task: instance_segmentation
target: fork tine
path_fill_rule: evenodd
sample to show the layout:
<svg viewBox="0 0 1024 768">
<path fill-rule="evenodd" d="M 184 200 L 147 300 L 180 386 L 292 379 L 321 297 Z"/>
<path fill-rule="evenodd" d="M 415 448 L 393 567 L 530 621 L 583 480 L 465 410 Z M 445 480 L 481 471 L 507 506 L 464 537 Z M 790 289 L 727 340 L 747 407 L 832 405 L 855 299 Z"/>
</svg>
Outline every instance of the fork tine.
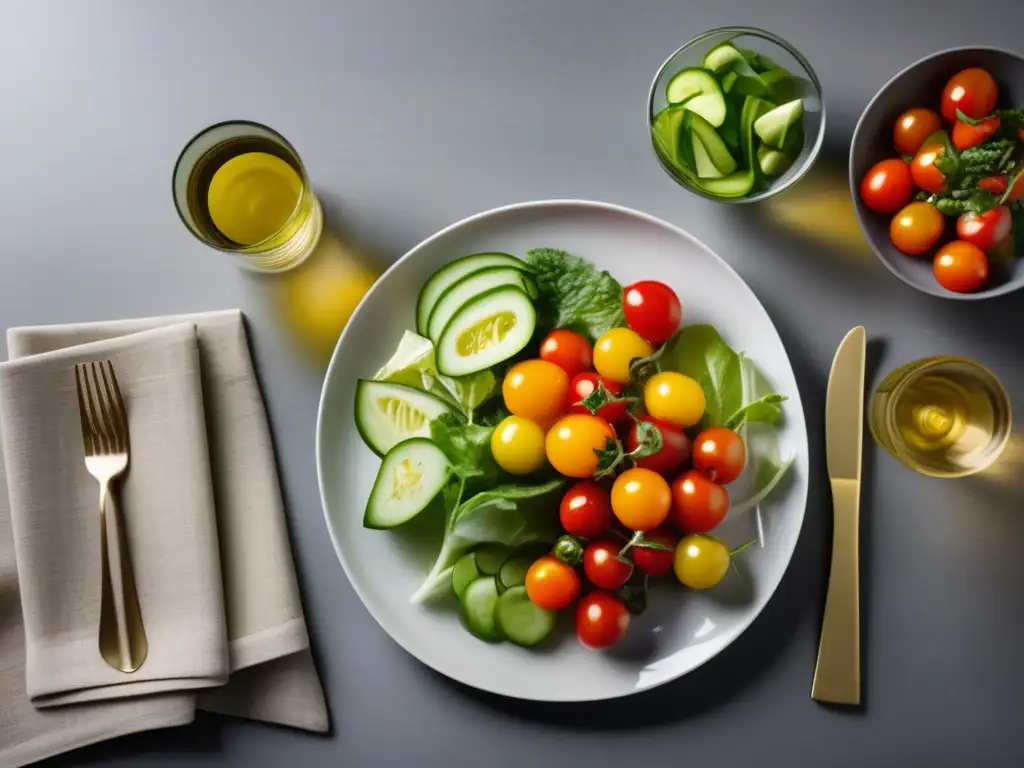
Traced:
<svg viewBox="0 0 1024 768">
<path fill-rule="evenodd" d="M 81 423 L 82 436 L 86 455 L 93 455 L 95 451 L 93 432 L 90 424 L 86 400 L 83 364 L 76 364 L 74 368 L 75 372 L 77 394 Z"/>
<path fill-rule="evenodd" d="M 111 439 L 111 447 L 113 452 L 124 452 L 123 439 L 123 433 L 119 416 L 111 389 L 110 376 L 111 371 L 107 370 L 112 367 L 109 360 L 94 364 L 98 380 L 97 387 L 101 396 L 101 406 L 108 433 Z"/>
<path fill-rule="evenodd" d="M 108 380 L 112 390 L 111 402 L 113 407 L 116 428 L 119 440 L 120 450 L 124 452 L 128 452 L 130 434 L 128 429 L 126 411 L 116 375 L 111 360 L 106 360 L 105 365 Z"/>
<path fill-rule="evenodd" d="M 105 454 L 109 452 L 102 414 L 99 408 L 99 397 L 95 382 L 95 370 L 94 363 L 88 363 L 83 372 L 89 408 L 89 416 L 94 438 L 96 445 L 96 453 Z"/>
<path fill-rule="evenodd" d="M 93 384 L 95 388 L 95 398 L 94 402 L 98 416 L 105 448 L 104 453 L 112 453 L 117 452 L 116 437 L 109 408 L 109 402 L 102 387 L 103 380 L 100 365 L 94 360 L 90 365 L 92 374 Z"/>
</svg>

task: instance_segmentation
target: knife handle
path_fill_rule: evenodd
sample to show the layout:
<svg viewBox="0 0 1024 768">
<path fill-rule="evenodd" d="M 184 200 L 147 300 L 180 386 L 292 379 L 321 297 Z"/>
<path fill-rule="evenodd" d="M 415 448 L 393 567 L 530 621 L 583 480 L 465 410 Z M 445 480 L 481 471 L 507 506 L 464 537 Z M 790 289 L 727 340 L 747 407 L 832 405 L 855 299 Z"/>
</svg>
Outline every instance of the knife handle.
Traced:
<svg viewBox="0 0 1024 768">
<path fill-rule="evenodd" d="M 834 512 L 834 534 L 830 574 L 817 661 L 810 697 L 819 701 L 857 705 L 861 697 L 860 664 L 859 549 L 859 516 L 860 482 L 855 480 L 831 480 Z"/>
</svg>

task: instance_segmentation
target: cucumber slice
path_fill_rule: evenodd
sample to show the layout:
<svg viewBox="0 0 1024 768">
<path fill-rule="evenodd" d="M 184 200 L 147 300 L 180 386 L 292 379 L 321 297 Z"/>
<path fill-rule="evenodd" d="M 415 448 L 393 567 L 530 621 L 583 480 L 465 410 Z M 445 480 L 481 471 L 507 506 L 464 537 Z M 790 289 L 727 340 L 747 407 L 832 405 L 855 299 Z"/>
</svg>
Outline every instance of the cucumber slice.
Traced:
<svg viewBox="0 0 1024 768">
<path fill-rule="evenodd" d="M 497 600 L 495 615 L 497 627 L 510 642 L 523 647 L 531 647 L 540 643 L 551 634 L 555 626 L 557 613 L 537 606 L 529 598 L 524 586 L 515 586 L 506 590 Z"/>
<path fill-rule="evenodd" d="M 472 272 L 450 286 L 437 299 L 428 319 L 428 337 L 436 343 L 441 332 L 451 318 L 467 301 L 492 288 L 503 285 L 513 285 L 522 289 L 532 298 L 536 298 L 537 294 L 536 284 L 530 276 L 523 270 L 507 267 L 491 267 Z"/>
<path fill-rule="evenodd" d="M 686 141 L 681 142 L 681 130 L 683 122 L 691 114 L 682 107 L 677 105 L 664 108 L 655 118 L 652 125 L 652 133 L 657 151 L 665 162 L 676 167 L 683 166 L 684 170 L 692 167 L 687 164 L 686 157 L 693 152 Z M 688 152 L 684 153 L 680 143 L 687 144 Z"/>
<path fill-rule="evenodd" d="M 760 75 L 762 82 L 768 87 L 770 100 L 777 104 L 783 104 L 799 97 L 799 90 L 797 82 L 785 68 L 778 67 L 764 72 Z"/>
<path fill-rule="evenodd" d="M 497 574 L 497 580 L 499 587 L 502 591 L 525 584 L 526 574 L 537 558 L 530 558 L 523 555 L 513 555 L 503 562 Z"/>
<path fill-rule="evenodd" d="M 434 272 L 421 289 L 417 300 L 416 315 L 416 331 L 422 336 L 427 336 L 429 315 L 436 301 L 447 288 L 469 274 L 488 267 L 503 266 L 530 271 L 529 265 L 512 255 L 498 252 L 488 252 L 469 255 L 457 259 Z"/>
<path fill-rule="evenodd" d="M 715 196 L 731 198 L 743 197 L 751 192 L 757 182 L 759 173 L 754 145 L 753 123 L 763 114 L 771 109 L 771 104 L 753 96 L 747 96 L 744 102 L 741 118 L 741 133 L 744 144 L 744 160 L 747 164 L 747 168 L 736 171 L 724 177 L 713 179 L 699 179 L 699 185 L 707 192 Z"/>
<path fill-rule="evenodd" d="M 511 551 L 508 547 L 495 544 L 484 544 L 475 550 L 476 563 L 481 573 L 488 575 L 496 575 L 504 562 L 509 558 Z"/>
<path fill-rule="evenodd" d="M 791 127 L 799 123 L 803 115 L 803 100 L 797 99 L 772 109 L 757 119 L 754 125 L 754 129 L 760 139 L 766 144 L 774 148 L 781 148 L 785 143 L 787 134 Z"/>
<path fill-rule="evenodd" d="M 715 127 L 720 126 L 724 120 L 726 107 L 723 93 L 717 80 L 708 70 L 694 67 L 683 69 L 671 78 L 666 88 L 666 99 L 671 104 L 680 104 L 685 102 L 685 108 L 702 116 Z"/>
<path fill-rule="evenodd" d="M 762 143 L 758 148 L 757 153 L 758 163 L 761 170 L 766 176 L 775 176 L 784 172 L 793 163 L 793 157 L 786 153 Z"/>
<path fill-rule="evenodd" d="M 454 377 L 463 376 L 489 368 L 515 355 L 529 343 L 536 325 L 536 311 L 530 298 L 522 289 L 512 286 L 499 286 L 483 293 L 463 305 L 452 317 L 440 334 L 436 346 L 436 366 L 439 373 Z"/>
<path fill-rule="evenodd" d="M 488 642 L 496 642 L 502 639 L 501 632 L 496 621 L 496 608 L 499 598 L 496 582 L 493 577 L 485 576 L 472 581 L 465 589 L 460 599 L 460 614 L 464 624 L 470 632 L 479 638 Z"/>
<path fill-rule="evenodd" d="M 360 435 L 369 448 L 382 457 L 397 444 L 411 437 L 430 437 L 430 422 L 445 413 L 453 412 L 452 407 L 445 401 L 421 390 L 402 384 L 380 381 L 361 379 L 357 382 L 355 401 L 355 424 Z"/>
<path fill-rule="evenodd" d="M 453 590 L 457 597 L 461 599 L 466 589 L 470 584 L 482 575 L 476 563 L 475 554 L 471 552 L 461 557 L 456 563 L 452 572 L 452 584 Z"/>
<path fill-rule="evenodd" d="M 724 42 L 712 48 L 705 56 L 702 63 L 703 67 L 717 74 L 728 72 L 746 62 L 744 55 L 736 46 L 729 42 Z"/>
<path fill-rule="evenodd" d="M 394 446 L 384 458 L 367 502 L 363 524 L 365 528 L 380 529 L 390 529 L 409 521 L 423 511 L 437 495 L 450 475 L 450 465 L 444 453 L 430 440 L 418 437 L 406 440 Z"/>
<path fill-rule="evenodd" d="M 746 96 L 748 95 L 760 98 L 766 98 L 770 97 L 770 89 L 762 80 L 758 75 L 748 75 L 738 74 L 730 92 Z"/>
<path fill-rule="evenodd" d="M 698 175 L 705 178 L 714 178 L 729 174 L 736 170 L 737 165 L 723 140 L 707 120 L 695 112 L 691 120 L 690 126 L 692 134 L 692 142 Z"/>
</svg>

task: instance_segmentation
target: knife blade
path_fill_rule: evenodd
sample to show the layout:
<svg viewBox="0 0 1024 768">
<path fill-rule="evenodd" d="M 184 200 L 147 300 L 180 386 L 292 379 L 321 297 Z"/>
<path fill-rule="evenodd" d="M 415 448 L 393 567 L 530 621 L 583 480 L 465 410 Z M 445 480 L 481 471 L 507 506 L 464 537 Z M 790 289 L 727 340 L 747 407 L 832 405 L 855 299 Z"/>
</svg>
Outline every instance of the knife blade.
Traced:
<svg viewBox="0 0 1024 768">
<path fill-rule="evenodd" d="M 816 700 L 855 705 L 860 703 L 859 512 L 861 472 L 866 345 L 866 330 L 859 325 L 848 333 L 837 350 L 828 381 L 825 421 L 827 466 L 833 498 L 834 524 L 832 559 L 817 662 L 810 696 Z"/>
</svg>

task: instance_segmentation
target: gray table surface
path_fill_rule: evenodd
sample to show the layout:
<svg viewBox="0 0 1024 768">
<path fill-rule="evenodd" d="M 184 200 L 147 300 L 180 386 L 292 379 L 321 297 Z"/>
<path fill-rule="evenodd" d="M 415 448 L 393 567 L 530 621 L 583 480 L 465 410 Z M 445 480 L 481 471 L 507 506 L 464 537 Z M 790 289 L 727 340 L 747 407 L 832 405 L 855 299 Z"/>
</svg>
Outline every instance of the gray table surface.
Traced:
<svg viewBox="0 0 1024 768">
<path fill-rule="evenodd" d="M 974 43 L 1023 50 L 1017 0 L 973 6 L 940 2 L 692 1 L 373 0 L 265 2 L 7 0 L 0 10 L 0 326 L 52 323 L 241 307 L 248 315 L 282 469 L 292 534 L 315 650 L 331 708 L 333 732 L 327 737 L 202 715 L 188 730 L 138 735 L 53 760 L 61 765 L 487 765 L 669 765 L 992 766 L 1021 764 L 1024 584 L 1024 443 L 1016 443 L 996 471 L 970 481 L 942 482 L 911 473 L 869 443 L 862 533 L 866 705 L 860 712 L 825 708 L 809 699 L 828 557 L 830 507 L 822 457 L 824 387 L 834 349 L 850 326 L 866 324 L 882 371 L 919 356 L 940 353 L 972 355 L 995 370 L 1017 402 L 1024 398 L 1019 295 L 979 304 L 944 301 L 916 293 L 886 272 L 850 227 L 844 164 L 855 121 L 871 95 L 897 70 L 935 49 Z M 455 219 L 495 206 L 534 198 L 588 198 L 623 204 L 664 218 L 696 235 L 737 269 L 766 305 L 791 355 L 807 410 L 814 466 L 805 528 L 786 578 L 762 615 L 730 649 L 688 677 L 633 699 L 587 706 L 544 706 L 505 700 L 461 688 L 416 662 L 384 634 L 360 604 L 336 559 L 321 514 L 314 460 L 314 429 L 322 371 L 302 359 L 268 302 L 267 286 L 195 241 L 181 226 L 170 203 L 169 178 L 178 149 L 201 126 L 238 116 L 279 128 L 301 151 L 335 229 L 388 262 Z M 827 146 L 812 178 L 787 198 L 787 208 L 718 206 L 678 190 L 651 156 L 643 122 L 647 87 L 662 59 L 688 38 L 708 28 L 739 23 L 767 28 L 790 40 L 814 64 L 826 94 Z M 787 224 L 799 204 L 805 233 Z"/>
</svg>

